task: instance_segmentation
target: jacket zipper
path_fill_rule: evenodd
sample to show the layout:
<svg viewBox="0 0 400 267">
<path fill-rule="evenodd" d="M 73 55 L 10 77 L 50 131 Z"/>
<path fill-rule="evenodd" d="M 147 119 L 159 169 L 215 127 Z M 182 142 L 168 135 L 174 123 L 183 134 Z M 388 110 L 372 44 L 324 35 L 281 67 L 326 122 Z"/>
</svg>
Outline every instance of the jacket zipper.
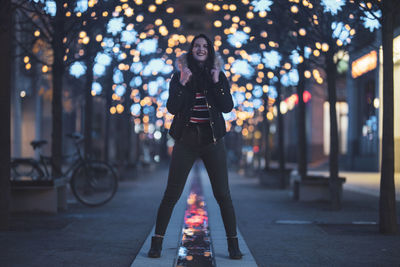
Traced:
<svg viewBox="0 0 400 267">
<path fill-rule="evenodd" d="M 216 139 L 214 133 L 212 122 L 212 118 L 211 113 L 209 107 L 208 101 L 206 95 L 206 90 L 204 90 L 204 93 L 207 106 L 210 118 L 210 121 L 209 121 L 212 132 L 212 133 L 214 144 L 216 144 Z"/>
</svg>

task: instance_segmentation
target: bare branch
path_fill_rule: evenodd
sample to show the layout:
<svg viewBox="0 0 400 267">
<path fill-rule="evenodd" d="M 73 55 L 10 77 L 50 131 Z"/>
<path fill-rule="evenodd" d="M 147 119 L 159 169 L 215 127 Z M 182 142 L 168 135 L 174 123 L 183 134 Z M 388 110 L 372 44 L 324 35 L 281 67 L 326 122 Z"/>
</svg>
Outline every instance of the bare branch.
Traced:
<svg viewBox="0 0 400 267">
<path fill-rule="evenodd" d="M 50 43 L 51 41 L 50 33 L 46 30 L 48 29 L 41 27 L 45 25 L 40 25 L 36 23 L 34 19 L 25 11 L 24 10 L 20 10 L 20 13 L 25 16 L 25 17 L 27 20 L 28 21 L 40 30 L 40 31 Z"/>
<path fill-rule="evenodd" d="M 49 65 L 48 63 L 42 60 L 35 54 L 29 49 L 26 48 L 26 44 L 25 46 L 24 43 L 20 42 L 19 40 L 15 38 L 16 39 L 14 39 L 17 44 L 22 48 L 24 52 L 32 58 L 33 58 L 40 63 L 44 65 Z"/>
</svg>

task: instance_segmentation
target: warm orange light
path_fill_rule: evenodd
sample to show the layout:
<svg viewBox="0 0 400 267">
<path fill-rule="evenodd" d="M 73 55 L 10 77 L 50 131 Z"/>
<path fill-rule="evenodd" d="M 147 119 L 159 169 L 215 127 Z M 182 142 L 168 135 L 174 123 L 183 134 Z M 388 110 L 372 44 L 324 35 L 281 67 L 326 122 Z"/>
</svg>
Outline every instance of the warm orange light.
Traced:
<svg viewBox="0 0 400 267">
<path fill-rule="evenodd" d="M 42 72 L 45 73 L 48 71 L 48 66 L 47 65 L 43 65 L 42 68 Z"/>
<path fill-rule="evenodd" d="M 356 78 L 376 68 L 377 66 L 377 52 L 374 50 L 352 62 L 352 68 L 351 72 L 353 78 Z"/>
</svg>

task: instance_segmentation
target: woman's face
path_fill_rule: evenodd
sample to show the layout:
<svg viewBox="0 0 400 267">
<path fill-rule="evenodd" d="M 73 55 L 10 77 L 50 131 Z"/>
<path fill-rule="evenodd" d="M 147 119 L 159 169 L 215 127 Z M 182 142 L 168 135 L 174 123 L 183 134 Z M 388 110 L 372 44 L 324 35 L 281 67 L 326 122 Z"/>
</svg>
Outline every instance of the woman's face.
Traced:
<svg viewBox="0 0 400 267">
<path fill-rule="evenodd" d="M 193 56 L 196 61 L 203 62 L 207 59 L 208 53 L 208 46 L 207 41 L 203 38 L 199 37 L 201 38 L 196 39 L 194 43 L 192 51 L 193 55 Z"/>
</svg>

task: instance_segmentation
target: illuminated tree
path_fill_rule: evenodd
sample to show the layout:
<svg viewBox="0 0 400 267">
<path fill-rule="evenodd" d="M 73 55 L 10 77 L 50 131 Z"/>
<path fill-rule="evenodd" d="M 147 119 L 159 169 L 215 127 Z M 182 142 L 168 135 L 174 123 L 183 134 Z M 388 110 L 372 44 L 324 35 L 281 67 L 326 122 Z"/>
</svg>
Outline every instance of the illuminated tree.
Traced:
<svg viewBox="0 0 400 267">
<path fill-rule="evenodd" d="M 301 10 L 303 18 L 302 28 L 298 29 L 298 34 L 305 37 L 300 39 L 305 41 L 316 60 L 313 60 L 312 64 L 324 70 L 325 74 L 328 96 L 330 120 L 330 142 L 329 165 L 329 173 L 331 193 L 331 200 L 332 208 L 336 210 L 341 208 L 341 203 L 340 192 L 341 182 L 338 176 L 338 153 L 338 129 L 336 113 L 336 90 L 337 68 L 338 60 L 334 60 L 339 55 L 338 51 L 345 51 L 349 45 L 352 37 L 356 31 L 357 22 L 354 18 L 354 13 L 356 9 L 354 3 L 343 1 L 330 1 L 326 0 L 320 1 L 310 1 L 288 0 L 292 3 L 291 12 Z M 317 82 L 321 84 L 324 82 L 320 75 L 313 75 Z M 318 74 L 319 72 L 316 68 L 312 73 Z M 303 48 L 300 52 L 307 52 Z"/>
<path fill-rule="evenodd" d="M 23 0 L 14 2 L 16 9 L 16 32 L 30 33 L 29 37 L 22 40 L 16 37 L 16 42 L 27 56 L 34 59 L 42 64 L 42 73 L 51 73 L 52 105 L 52 133 L 51 152 L 55 168 L 51 169 L 54 177 L 60 176 L 62 152 L 62 121 L 63 104 L 62 99 L 64 74 L 67 66 L 74 61 L 74 57 L 68 55 L 68 48 L 76 39 L 78 30 L 81 23 L 82 12 L 87 11 L 88 5 L 82 5 L 82 1 L 78 1 L 67 0 L 62 3 L 51 0 L 40 0 L 34 1 Z M 41 51 L 32 50 L 33 46 L 38 43 L 42 43 L 40 47 Z M 95 5 L 95 1 L 84 2 L 90 6 Z M 38 56 L 43 53 L 46 56 Z"/>
</svg>

